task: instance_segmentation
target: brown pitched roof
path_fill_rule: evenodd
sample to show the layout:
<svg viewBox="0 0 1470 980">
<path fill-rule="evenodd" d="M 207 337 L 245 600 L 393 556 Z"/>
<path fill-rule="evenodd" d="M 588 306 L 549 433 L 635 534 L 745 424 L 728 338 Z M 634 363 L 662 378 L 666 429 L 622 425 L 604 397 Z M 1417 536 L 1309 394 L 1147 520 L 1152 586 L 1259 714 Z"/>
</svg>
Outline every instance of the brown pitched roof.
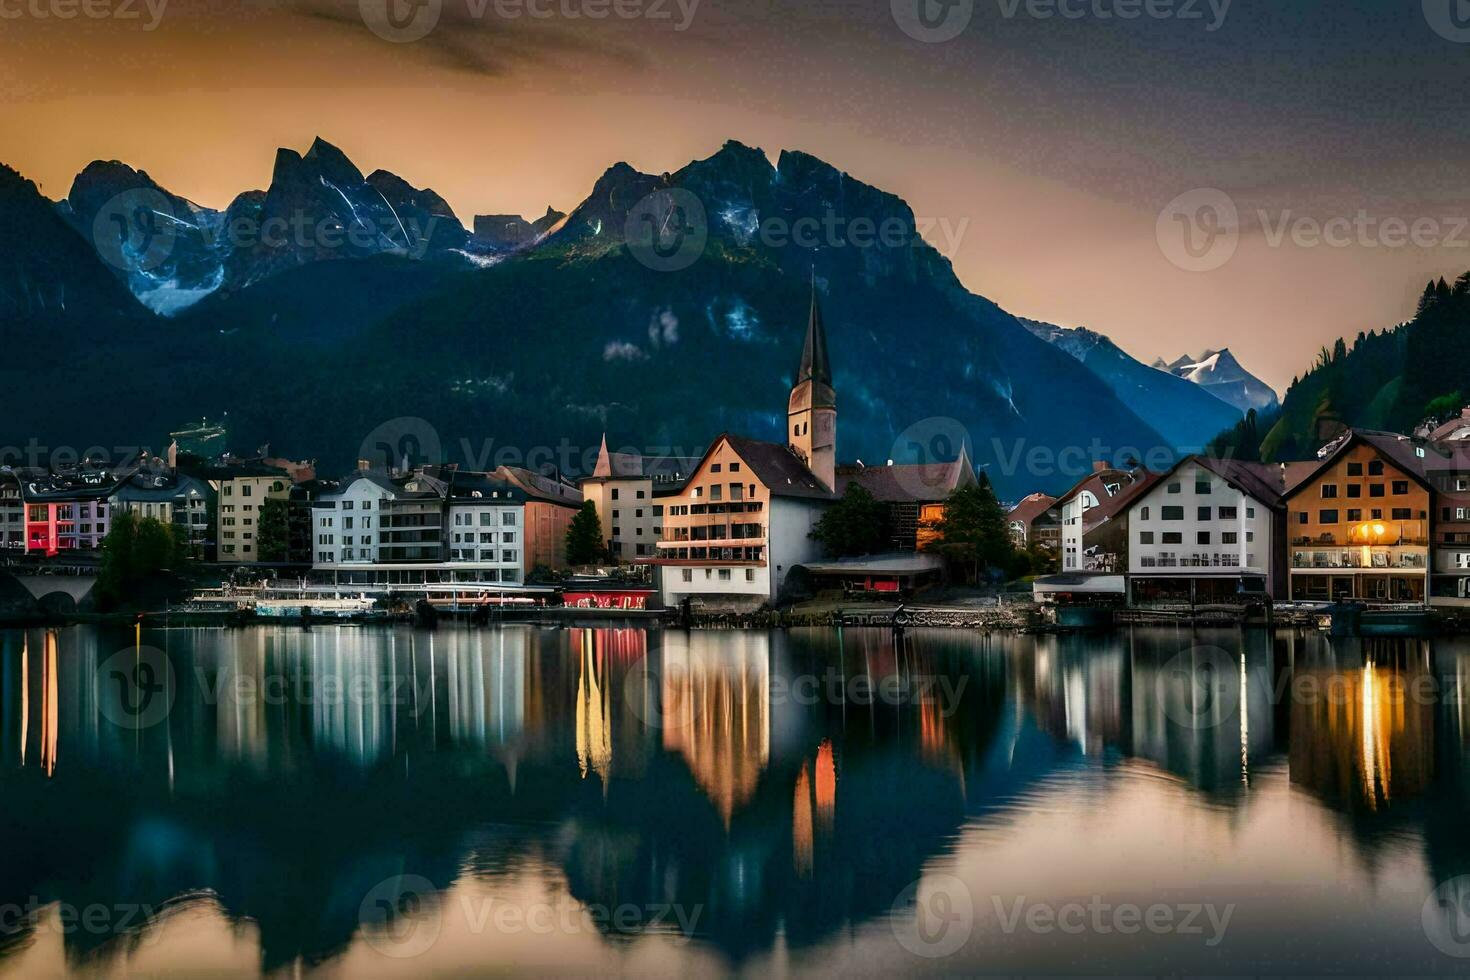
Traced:
<svg viewBox="0 0 1470 980">
<path fill-rule="evenodd" d="M 1084 533 L 1099 524 L 1126 510 L 1130 503 L 1162 480 L 1164 474 L 1140 470 L 1128 475 L 1132 482 L 1120 488 L 1116 494 L 1099 496 L 1099 504 L 1085 512 L 1083 525 Z"/>
<path fill-rule="evenodd" d="M 1352 429 L 1328 455 L 1314 462 L 1309 462 L 1303 476 L 1285 492 L 1284 497 L 1288 499 L 1330 466 L 1352 447 L 1360 443 L 1369 445 L 1426 489 L 1431 489 L 1426 476 L 1427 469 L 1426 460 L 1418 455 L 1418 450 L 1425 447 L 1423 443 L 1402 434 L 1370 430 Z"/>
<path fill-rule="evenodd" d="M 947 499 L 959 487 L 976 485 L 978 481 L 966 455 L 962 454 L 960 458 L 947 462 L 845 468 L 836 475 L 837 495 L 843 495 L 850 484 L 856 483 L 869 491 L 875 499 L 890 503 L 937 502 Z"/>
<path fill-rule="evenodd" d="M 1036 493 L 1027 497 L 1008 513 L 1007 518 L 1008 522 L 1021 521 L 1029 525 L 1037 518 L 1052 508 L 1058 499 L 1042 493 Z"/>
<path fill-rule="evenodd" d="M 803 462 L 788 446 L 755 440 L 725 433 L 712 443 L 711 452 L 722 440 L 726 441 L 774 496 L 778 496 L 833 500 L 832 493 L 824 487 Z"/>
</svg>

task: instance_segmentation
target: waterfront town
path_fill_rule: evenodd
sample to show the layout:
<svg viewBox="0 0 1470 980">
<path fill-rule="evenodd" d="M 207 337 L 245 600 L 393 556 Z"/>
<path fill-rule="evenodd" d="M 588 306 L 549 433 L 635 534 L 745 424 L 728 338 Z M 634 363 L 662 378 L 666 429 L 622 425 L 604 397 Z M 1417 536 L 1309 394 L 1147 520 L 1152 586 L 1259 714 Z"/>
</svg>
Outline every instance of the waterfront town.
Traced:
<svg viewBox="0 0 1470 980">
<path fill-rule="evenodd" d="M 620 583 L 612 592 L 625 607 L 752 613 L 824 591 L 907 600 L 949 583 L 942 550 L 948 505 L 955 495 L 990 486 L 963 444 L 953 460 L 871 466 L 837 461 L 838 392 L 815 289 L 787 411 L 787 440 L 783 445 L 722 432 L 699 458 L 610 451 L 604 436 L 591 474 L 581 479 L 511 465 L 480 473 L 434 463 L 375 466 L 365 459 L 349 474 L 325 479 L 314 462 L 219 452 L 227 431 L 207 420 L 172 434 L 166 456 L 135 460 L 127 467 L 0 467 L 0 556 L 13 565 L 75 564 L 100 553 L 118 514 L 156 520 L 171 528 L 181 555 L 229 580 L 285 581 L 364 596 L 398 590 L 446 588 L 500 601 L 539 595 L 566 577 Z M 1094 609 L 1341 604 L 1405 611 L 1470 605 L 1470 413 L 1424 426 L 1411 435 L 1348 429 L 1307 460 L 1270 464 L 1192 454 L 1161 471 L 1103 460 L 1059 497 L 1036 492 L 1008 507 L 1003 521 L 1011 547 L 1040 561 L 1022 583 L 1038 605 Z M 819 539 L 823 516 L 856 491 L 885 511 L 884 551 L 835 555 Z M 570 553 L 579 516 L 597 525 L 595 557 Z M 1002 569 L 988 583 L 1004 585 Z"/>
</svg>

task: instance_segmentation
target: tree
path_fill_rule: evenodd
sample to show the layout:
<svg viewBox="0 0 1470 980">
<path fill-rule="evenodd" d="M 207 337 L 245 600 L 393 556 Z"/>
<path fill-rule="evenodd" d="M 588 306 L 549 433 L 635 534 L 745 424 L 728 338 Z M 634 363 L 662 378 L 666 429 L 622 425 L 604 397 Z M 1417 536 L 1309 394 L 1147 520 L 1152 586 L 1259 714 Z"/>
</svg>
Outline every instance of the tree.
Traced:
<svg viewBox="0 0 1470 980">
<path fill-rule="evenodd" d="M 957 489 L 946 501 L 944 515 L 937 527 L 943 541 L 935 547 L 950 563 L 967 569 L 967 581 L 978 582 L 982 568 L 1009 569 L 1012 565 L 1014 548 L 1004 514 L 987 476 L 982 474 L 978 485 Z"/>
<path fill-rule="evenodd" d="M 103 541 L 98 586 L 101 599 L 107 606 L 128 603 L 138 604 L 167 591 L 158 587 L 166 571 L 177 568 L 182 550 L 175 527 L 152 518 L 141 518 L 131 510 L 119 509 L 114 511 L 109 532 Z"/>
<path fill-rule="evenodd" d="M 608 554 L 602 536 L 602 525 L 594 502 L 588 499 L 582 506 L 574 517 L 567 531 L 566 539 L 568 564 L 575 566 L 595 564 L 605 559 Z"/>
<path fill-rule="evenodd" d="M 283 562 L 287 560 L 289 547 L 289 506 L 287 500 L 282 498 L 267 498 L 261 506 L 257 528 L 257 552 L 258 560 L 264 562 Z"/>
<path fill-rule="evenodd" d="M 855 482 L 850 482 L 841 499 L 827 509 L 809 536 L 821 545 L 826 556 L 830 558 L 840 558 L 876 554 L 889 549 L 891 540 L 890 516 L 888 506 L 874 498 L 869 490 Z"/>
</svg>

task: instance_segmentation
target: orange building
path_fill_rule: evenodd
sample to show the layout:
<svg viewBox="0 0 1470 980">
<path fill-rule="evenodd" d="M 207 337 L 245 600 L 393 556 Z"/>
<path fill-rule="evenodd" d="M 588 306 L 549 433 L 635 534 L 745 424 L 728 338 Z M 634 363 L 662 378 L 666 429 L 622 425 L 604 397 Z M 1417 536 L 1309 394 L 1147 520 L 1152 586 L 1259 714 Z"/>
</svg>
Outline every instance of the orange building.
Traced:
<svg viewBox="0 0 1470 980">
<path fill-rule="evenodd" d="M 1345 599 L 1386 602 L 1421 602 L 1425 599 L 1429 560 L 1431 489 L 1420 474 L 1419 449 L 1406 437 L 1389 433 L 1354 431 L 1327 454 L 1316 468 L 1287 491 L 1290 594 L 1292 599 L 1321 601 Z"/>
</svg>

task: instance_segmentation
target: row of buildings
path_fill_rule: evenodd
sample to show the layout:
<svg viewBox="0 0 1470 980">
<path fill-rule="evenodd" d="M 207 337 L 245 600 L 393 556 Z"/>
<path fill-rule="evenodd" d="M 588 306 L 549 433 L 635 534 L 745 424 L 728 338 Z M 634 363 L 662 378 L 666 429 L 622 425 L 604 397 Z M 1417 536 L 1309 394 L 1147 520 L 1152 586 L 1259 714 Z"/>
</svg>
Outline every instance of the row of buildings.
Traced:
<svg viewBox="0 0 1470 980">
<path fill-rule="evenodd" d="M 1253 594 L 1294 601 L 1360 600 L 1371 603 L 1470 604 L 1470 409 L 1458 420 L 1411 436 L 1353 429 L 1322 449 L 1317 459 L 1273 465 L 1189 455 L 1165 473 L 1098 468 L 1058 498 L 1033 494 L 1009 512 L 1011 532 L 1018 546 L 1052 549 L 1059 559 L 1060 573 L 1038 581 L 1037 594 L 1047 599 L 1092 601 L 1107 596 L 1137 604 L 1161 601 L 1208 601 Z"/>
<path fill-rule="evenodd" d="M 401 474 L 361 469 L 338 481 L 317 480 L 313 464 L 271 458 L 235 459 L 226 455 L 206 464 L 181 467 L 172 450 L 169 460 L 123 471 L 89 468 L 67 473 L 0 468 L 0 553 L 51 556 L 99 551 L 117 513 L 128 511 L 172 525 L 194 558 L 230 566 L 309 567 L 320 578 L 342 584 L 380 584 L 467 581 L 518 585 L 537 567 L 556 569 L 565 565 L 567 529 L 582 501 L 580 490 L 564 481 L 508 466 L 486 473 L 470 473 L 447 467 L 426 467 Z M 263 539 L 270 509 L 275 508 L 279 541 L 267 548 Z"/>
</svg>

